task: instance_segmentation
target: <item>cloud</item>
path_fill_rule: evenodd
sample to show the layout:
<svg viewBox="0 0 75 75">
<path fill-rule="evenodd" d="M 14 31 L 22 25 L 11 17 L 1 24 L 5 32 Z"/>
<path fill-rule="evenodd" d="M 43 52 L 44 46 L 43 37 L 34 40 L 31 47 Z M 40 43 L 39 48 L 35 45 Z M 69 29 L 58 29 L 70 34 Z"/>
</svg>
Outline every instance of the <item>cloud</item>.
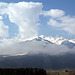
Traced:
<svg viewBox="0 0 75 75">
<path fill-rule="evenodd" d="M 0 17 L 0 35 L 1 39 L 3 37 L 8 37 L 9 36 L 8 31 L 8 26 L 5 25 L 2 20 L 3 19 L 1 15 Z"/>
<path fill-rule="evenodd" d="M 0 55 L 13 55 L 26 54 L 40 54 L 41 53 L 51 55 L 62 55 L 68 53 L 75 53 L 75 47 L 71 49 L 70 49 L 64 45 L 58 45 L 50 43 L 46 43 L 45 41 L 38 41 L 35 40 L 31 41 L 27 41 L 23 42 L 25 41 L 13 44 L 9 44 L 8 46 L 5 42 L 6 45 L 5 46 L 1 44 L 0 45 Z M 63 50 L 63 48 L 64 48 L 64 49 Z"/>
<path fill-rule="evenodd" d="M 20 38 L 18 39 L 22 39 L 20 40 L 25 39 L 38 35 L 38 26 L 39 16 L 41 15 L 42 11 L 42 7 L 43 7 L 42 3 L 38 3 L 37 1 L 37 3 L 33 2 L 19 2 L 17 3 L 7 3 L 9 4 L 5 3 L 0 3 L 1 5 L 0 6 L 1 10 L 0 10 L 2 15 L 5 14 L 7 14 L 9 17 L 10 22 L 14 23 L 18 26 L 19 30 L 18 28 L 19 34 L 17 36 Z"/>
<path fill-rule="evenodd" d="M 49 11 L 47 11 L 43 14 L 46 16 L 50 16 L 50 18 L 48 22 L 48 25 L 53 26 L 60 30 L 63 30 L 73 35 L 75 35 L 75 31 L 74 33 L 75 27 L 75 16 L 69 16 L 71 15 L 66 16 L 64 11 L 62 10 L 56 9 L 52 9 Z"/>
<path fill-rule="evenodd" d="M 19 47 L 20 46 L 16 44 L 20 41 L 19 40 L 27 39 L 31 37 L 33 37 L 37 35 L 38 35 L 38 31 L 39 19 L 40 14 L 41 16 L 42 11 L 42 7 L 43 7 L 42 3 L 36 2 L 37 3 L 33 2 L 26 2 L 12 3 L 8 3 L 0 2 L 0 16 L 1 14 L 0 19 L 0 37 L 3 37 L 3 38 L 4 39 L 0 39 L 0 55 L 4 55 L 2 54 L 7 55 L 11 54 L 9 55 L 16 53 L 21 52 L 24 48 L 25 50 L 24 46 L 22 50 L 22 47 L 21 46 Z M 6 15 L 8 15 L 9 21 L 12 23 L 16 23 L 14 24 L 18 26 L 18 28 L 19 34 L 18 32 L 17 36 L 14 37 L 10 39 L 4 38 L 5 37 L 9 36 L 8 35 L 8 26 L 5 25 L 2 19 L 4 19 L 1 17 Z"/>
<path fill-rule="evenodd" d="M 55 18 L 59 17 L 64 16 L 65 12 L 61 10 L 57 9 L 52 9 L 49 11 L 45 11 L 44 14 L 46 16 L 50 16 L 54 18 Z"/>
<path fill-rule="evenodd" d="M 0 18 L 1 21 L 3 19 L 1 15 Z"/>
</svg>

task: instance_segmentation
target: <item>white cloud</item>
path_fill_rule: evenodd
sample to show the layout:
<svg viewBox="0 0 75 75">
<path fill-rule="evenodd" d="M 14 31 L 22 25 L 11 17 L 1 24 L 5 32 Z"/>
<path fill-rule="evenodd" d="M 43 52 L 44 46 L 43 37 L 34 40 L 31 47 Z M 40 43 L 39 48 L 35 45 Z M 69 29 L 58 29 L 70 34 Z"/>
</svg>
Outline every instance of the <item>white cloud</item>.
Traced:
<svg viewBox="0 0 75 75">
<path fill-rule="evenodd" d="M 7 26 L 3 23 L 4 22 L 0 20 L 0 37 L 8 37 L 8 26 Z"/>
<path fill-rule="evenodd" d="M 54 18 L 55 18 L 59 17 L 64 16 L 65 12 L 61 10 L 57 9 L 52 9 L 49 11 L 45 11 L 44 14 L 46 16 L 50 16 Z"/>
<path fill-rule="evenodd" d="M 1 15 L 0 18 L 1 21 L 3 19 Z"/>
<path fill-rule="evenodd" d="M 11 22 L 15 23 L 18 27 L 19 28 L 19 32 L 18 37 L 21 39 L 25 39 L 38 35 L 38 27 L 39 15 L 40 15 L 42 11 L 42 7 L 43 7 L 41 3 L 29 2 L 20 2 L 18 3 L 7 3 L 9 4 L 5 3 L 7 4 L 4 3 L 1 7 L 2 7 L 1 14 L 7 14 L 9 17 L 10 22 Z"/>
<path fill-rule="evenodd" d="M 70 15 L 66 16 L 64 11 L 57 9 L 52 9 L 49 11 L 45 11 L 47 12 L 43 15 L 50 16 L 50 18 L 48 24 L 49 25 L 56 27 L 61 30 L 63 30 L 71 34 L 75 35 L 75 30 L 74 32 L 75 28 L 75 16 L 73 16 L 71 17 Z M 47 15 L 47 13 L 48 13 L 48 14 Z"/>
<path fill-rule="evenodd" d="M 5 54 L 11 54 L 9 55 L 16 53 L 16 51 L 19 52 L 18 50 L 21 50 L 22 49 L 20 45 L 20 47 L 16 45 L 17 41 L 18 43 L 20 39 L 21 40 L 36 36 L 37 34 L 38 36 L 38 26 L 39 22 L 38 24 L 39 18 L 40 14 L 41 16 L 42 11 L 42 7 L 43 7 L 42 3 L 38 3 L 37 1 L 37 3 L 33 2 L 26 2 L 12 3 L 6 3 L 0 2 L 0 16 L 1 14 L 0 19 L 0 37 L 3 37 L 3 38 L 2 40 L 1 38 L 0 41 L 0 55 Z M 8 35 L 8 26 L 5 25 L 2 19 L 3 19 L 2 16 L 4 15 L 8 15 L 9 19 L 10 22 L 15 23 L 18 27 L 19 34 L 16 36 L 10 39 L 8 39 L 4 38 L 4 37 L 7 37 Z"/>
<path fill-rule="evenodd" d="M 6 26 L 2 20 L 3 18 L 4 17 L 0 16 L 0 38 L 7 37 L 8 37 L 8 26 Z"/>
</svg>

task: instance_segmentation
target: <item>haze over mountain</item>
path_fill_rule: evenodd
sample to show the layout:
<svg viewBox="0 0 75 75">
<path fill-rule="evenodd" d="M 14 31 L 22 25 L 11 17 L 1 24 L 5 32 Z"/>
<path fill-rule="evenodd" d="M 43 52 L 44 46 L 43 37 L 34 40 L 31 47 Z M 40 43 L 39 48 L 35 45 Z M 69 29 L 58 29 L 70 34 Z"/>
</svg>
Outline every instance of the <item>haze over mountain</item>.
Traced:
<svg viewBox="0 0 75 75">
<path fill-rule="evenodd" d="M 69 40 L 62 37 L 56 36 L 55 38 L 53 37 L 47 37 L 43 35 L 39 36 L 37 36 L 32 38 L 23 40 L 15 43 L 16 42 L 12 43 L 11 42 L 13 41 L 9 41 L 8 45 L 7 42 L 7 40 L 4 44 L 2 40 L 0 43 L 0 55 L 12 55 L 10 56 L 19 55 L 34 54 L 40 54 L 41 53 L 51 55 L 60 55 L 68 53 L 75 53 L 75 42 L 73 38 L 73 40 Z"/>
<path fill-rule="evenodd" d="M 54 38 L 55 37 L 48 37 L 41 35 L 42 36 L 38 36 L 25 40 L 19 42 L 14 44 L 10 44 L 10 45 L 5 47 L 5 49 L 2 49 L 1 47 L 0 51 L 1 55 L 0 53 L 0 67 L 3 68 L 15 68 L 15 67 L 19 68 L 34 67 L 48 69 L 67 69 L 65 68 L 71 69 L 75 69 L 75 41 L 73 40 L 69 40 L 62 37 L 58 37 L 58 36 Z M 2 46 L 2 42 L 0 42 L 0 46 Z"/>
</svg>

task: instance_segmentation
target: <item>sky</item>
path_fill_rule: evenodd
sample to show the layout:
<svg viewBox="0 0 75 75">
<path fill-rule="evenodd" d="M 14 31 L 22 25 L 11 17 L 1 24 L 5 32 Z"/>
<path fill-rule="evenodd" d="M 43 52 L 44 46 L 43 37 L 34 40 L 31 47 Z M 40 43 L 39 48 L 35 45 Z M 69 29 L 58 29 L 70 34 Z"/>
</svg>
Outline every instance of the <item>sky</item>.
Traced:
<svg viewBox="0 0 75 75">
<path fill-rule="evenodd" d="M 54 37 L 58 35 L 59 36 L 61 36 L 68 39 L 75 39 L 75 30 L 74 32 L 75 28 L 75 0 L 65 0 L 67 1 L 63 0 L 0 0 L 0 39 L 2 40 L 7 39 L 12 40 L 13 38 L 21 40 L 29 38 L 36 36 L 43 35 L 48 36 L 52 36 Z"/>
</svg>

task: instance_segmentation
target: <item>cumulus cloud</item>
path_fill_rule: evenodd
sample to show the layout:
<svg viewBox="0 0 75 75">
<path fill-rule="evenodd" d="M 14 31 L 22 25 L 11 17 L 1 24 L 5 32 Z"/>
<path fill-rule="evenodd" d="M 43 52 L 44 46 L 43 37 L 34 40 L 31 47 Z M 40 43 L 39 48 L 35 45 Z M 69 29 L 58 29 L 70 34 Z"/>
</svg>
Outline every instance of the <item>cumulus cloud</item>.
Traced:
<svg viewBox="0 0 75 75">
<path fill-rule="evenodd" d="M 40 14 L 41 16 L 42 11 L 42 7 L 43 7 L 42 3 L 36 2 L 37 3 L 33 2 L 26 2 L 12 3 L 8 3 L 0 2 L 0 16 L 1 14 L 0 19 L 0 37 L 4 37 L 2 38 L 4 39 L 0 39 L 0 55 L 4 55 L 2 54 L 6 55 L 11 54 L 9 55 L 14 54 L 20 52 L 25 49 L 23 46 L 23 49 L 22 48 L 22 46 L 18 45 L 17 46 L 17 42 L 19 42 L 19 40 L 27 39 L 31 37 L 33 37 L 37 35 L 38 35 L 38 28 L 39 22 L 38 24 L 39 18 Z M 16 23 L 14 24 L 18 26 L 18 31 L 20 32 L 16 35 L 18 36 L 12 37 L 14 38 L 9 39 L 3 38 L 9 36 L 8 35 L 8 26 L 5 25 L 2 19 L 4 18 L 1 16 L 5 16 L 3 15 L 8 15 L 9 21 L 12 23 Z"/>
<path fill-rule="evenodd" d="M 3 19 L 1 15 L 0 18 L 1 21 Z"/>
<path fill-rule="evenodd" d="M 8 26 L 5 25 L 2 20 L 2 16 L 0 16 L 0 37 L 8 37 L 9 36 L 8 33 Z"/>
<path fill-rule="evenodd" d="M 49 11 L 45 11 L 44 14 L 46 16 L 50 16 L 54 18 L 55 18 L 59 17 L 64 16 L 65 12 L 61 10 L 57 9 L 52 9 Z"/>
<path fill-rule="evenodd" d="M 18 35 L 19 39 L 25 39 L 38 35 L 38 27 L 39 15 L 41 14 L 43 5 L 41 4 L 43 3 L 40 3 L 36 2 L 38 3 L 32 2 L 20 2 L 18 3 L 7 3 L 9 4 L 5 3 L 0 3 L 1 5 L 0 6 L 1 10 L 0 10 L 2 15 L 5 14 L 7 14 L 9 17 L 10 22 L 14 23 L 18 26 L 19 30 L 18 29 L 19 33 Z"/>
<path fill-rule="evenodd" d="M 74 33 L 75 27 L 75 16 L 69 16 L 71 15 L 66 16 L 64 11 L 62 10 L 56 9 L 52 9 L 49 11 L 47 11 L 43 14 L 46 16 L 50 16 L 50 18 L 48 24 L 49 25 L 56 27 L 57 27 L 57 29 L 66 31 L 67 32 L 71 34 L 75 35 L 75 31 Z"/>
</svg>

